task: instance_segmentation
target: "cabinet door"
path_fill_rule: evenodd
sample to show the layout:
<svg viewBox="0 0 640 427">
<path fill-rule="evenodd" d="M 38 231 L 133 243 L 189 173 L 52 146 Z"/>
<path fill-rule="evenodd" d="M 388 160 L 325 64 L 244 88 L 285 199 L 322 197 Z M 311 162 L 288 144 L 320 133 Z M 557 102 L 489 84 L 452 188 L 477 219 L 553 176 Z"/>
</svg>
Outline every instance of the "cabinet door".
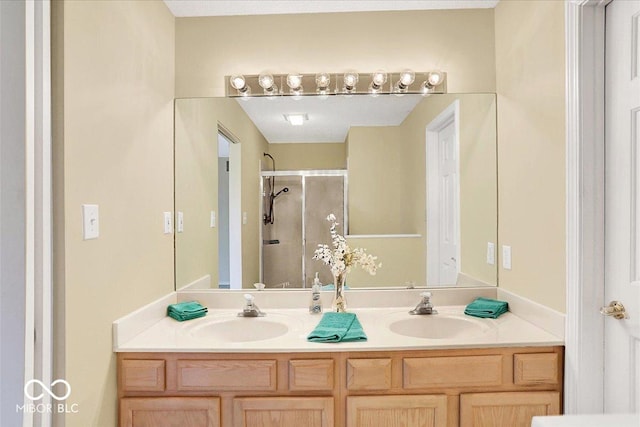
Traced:
<svg viewBox="0 0 640 427">
<path fill-rule="evenodd" d="M 500 393 L 483 393 L 463 394 L 460 398 L 460 427 L 530 427 L 532 416 L 547 415 L 558 415 L 560 406 L 560 394 L 556 392 L 504 392 Z"/>
<path fill-rule="evenodd" d="M 447 427 L 447 397 L 443 395 L 405 395 L 403 396 L 353 396 L 347 397 L 347 427 L 407 426 L 414 427 Z"/>
<path fill-rule="evenodd" d="M 155 397 L 153 398 L 121 398 L 120 403 L 120 427 L 220 427 L 220 399 L 209 397 Z"/>
<path fill-rule="evenodd" d="M 234 407 L 233 422 L 234 427 L 334 427 L 333 397 L 258 397 L 256 398 L 235 398 L 233 402 Z"/>
</svg>

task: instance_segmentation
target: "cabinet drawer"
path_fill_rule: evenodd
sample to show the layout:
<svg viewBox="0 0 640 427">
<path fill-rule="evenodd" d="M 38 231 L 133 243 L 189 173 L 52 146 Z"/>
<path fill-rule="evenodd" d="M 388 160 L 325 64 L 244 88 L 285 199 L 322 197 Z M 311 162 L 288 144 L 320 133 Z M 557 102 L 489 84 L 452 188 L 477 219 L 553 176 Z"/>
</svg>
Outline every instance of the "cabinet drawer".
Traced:
<svg viewBox="0 0 640 427">
<path fill-rule="evenodd" d="M 334 427 L 334 397 L 244 397 L 233 399 L 233 421 L 230 425 L 234 427 Z"/>
<path fill-rule="evenodd" d="M 558 354 L 554 353 L 544 353 L 540 354 L 514 354 L 514 384 L 521 385 L 551 384 L 554 385 L 559 383 L 559 377 Z"/>
<path fill-rule="evenodd" d="M 220 399 L 211 397 L 154 397 L 150 398 L 126 398 L 120 399 L 120 427 L 170 427 L 174 426 L 189 427 L 220 427 Z"/>
<path fill-rule="evenodd" d="M 377 359 L 347 359 L 347 388 L 350 390 L 387 390 L 391 388 L 391 358 L 379 358 Z"/>
<path fill-rule="evenodd" d="M 276 360 L 177 360 L 177 390 L 182 391 L 204 391 L 208 390 L 215 391 L 238 390 L 267 391 L 276 390 Z"/>
<path fill-rule="evenodd" d="M 334 361 L 331 359 L 307 359 L 303 360 L 289 360 L 289 389 L 293 391 L 302 390 L 332 390 L 334 383 Z"/>
<path fill-rule="evenodd" d="M 123 360 L 121 367 L 121 389 L 126 392 L 135 391 L 165 391 L 165 360 Z"/>
<path fill-rule="evenodd" d="M 501 385 L 503 381 L 503 355 L 489 355 L 483 356 L 436 357 L 428 358 L 403 358 L 403 388 L 408 389 L 415 389 L 436 387 L 493 386 Z"/>
<path fill-rule="evenodd" d="M 447 395 L 407 395 L 383 396 L 347 396 L 346 427 L 396 426 L 413 426 L 446 427 L 451 425 L 448 419 L 447 402 Z"/>
</svg>

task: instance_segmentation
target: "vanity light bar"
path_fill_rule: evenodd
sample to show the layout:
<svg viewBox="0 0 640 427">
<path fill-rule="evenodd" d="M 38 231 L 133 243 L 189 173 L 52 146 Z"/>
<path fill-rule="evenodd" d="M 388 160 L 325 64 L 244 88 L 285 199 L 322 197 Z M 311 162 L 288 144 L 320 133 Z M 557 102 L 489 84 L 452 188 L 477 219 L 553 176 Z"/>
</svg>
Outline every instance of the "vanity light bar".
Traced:
<svg viewBox="0 0 640 427">
<path fill-rule="evenodd" d="M 344 73 L 312 73 L 306 74 L 300 73 L 278 74 L 262 73 L 258 75 L 239 75 L 225 76 L 225 89 L 227 97 L 240 97 L 311 96 L 352 95 L 405 94 L 418 94 L 447 93 L 447 76 L 445 72 L 439 71 L 417 72 L 407 69 L 400 72 L 387 73 L 383 70 L 378 70 L 372 73 L 359 73 L 355 71 L 348 71 Z"/>
</svg>

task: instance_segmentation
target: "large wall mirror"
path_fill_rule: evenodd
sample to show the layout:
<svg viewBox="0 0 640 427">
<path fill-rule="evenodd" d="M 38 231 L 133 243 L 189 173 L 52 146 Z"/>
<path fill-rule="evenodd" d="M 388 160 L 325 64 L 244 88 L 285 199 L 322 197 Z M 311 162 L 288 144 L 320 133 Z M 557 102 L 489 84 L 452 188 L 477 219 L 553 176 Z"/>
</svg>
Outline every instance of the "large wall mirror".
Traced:
<svg viewBox="0 0 640 427">
<path fill-rule="evenodd" d="M 319 243 L 330 243 L 328 213 L 335 214 L 349 243 L 377 256 L 382 266 L 374 277 L 356 268 L 348 275 L 348 287 L 395 287 L 496 286 L 497 196 L 496 98 L 494 94 L 441 94 L 435 95 L 332 96 L 325 98 L 316 96 L 238 99 L 228 98 L 176 99 L 175 104 L 175 240 L 176 288 L 251 288 L 258 281 L 270 288 L 308 288 L 316 275 L 324 285 L 332 282 L 329 269 L 311 256 Z"/>
</svg>

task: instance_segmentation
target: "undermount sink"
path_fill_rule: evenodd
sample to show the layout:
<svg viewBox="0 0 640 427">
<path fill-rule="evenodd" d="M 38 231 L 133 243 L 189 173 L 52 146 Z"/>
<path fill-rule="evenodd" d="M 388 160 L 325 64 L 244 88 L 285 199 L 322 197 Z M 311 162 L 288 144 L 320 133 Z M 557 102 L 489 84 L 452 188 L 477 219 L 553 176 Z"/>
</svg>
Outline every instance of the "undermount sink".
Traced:
<svg viewBox="0 0 640 427">
<path fill-rule="evenodd" d="M 397 334 L 410 337 L 428 339 L 441 339 L 464 338 L 479 335 L 487 331 L 490 327 L 476 320 L 458 316 L 436 314 L 434 315 L 417 315 L 394 321 L 389 324 L 390 331 Z"/>
<path fill-rule="evenodd" d="M 249 342 L 265 340 L 276 338 L 286 334 L 289 330 L 288 326 L 284 323 L 276 320 L 270 320 L 261 317 L 257 318 L 253 318 L 237 317 L 238 318 L 216 319 L 195 326 L 190 332 L 192 336 L 199 338 L 208 338 L 220 341 L 237 343 L 242 342 Z"/>
</svg>

